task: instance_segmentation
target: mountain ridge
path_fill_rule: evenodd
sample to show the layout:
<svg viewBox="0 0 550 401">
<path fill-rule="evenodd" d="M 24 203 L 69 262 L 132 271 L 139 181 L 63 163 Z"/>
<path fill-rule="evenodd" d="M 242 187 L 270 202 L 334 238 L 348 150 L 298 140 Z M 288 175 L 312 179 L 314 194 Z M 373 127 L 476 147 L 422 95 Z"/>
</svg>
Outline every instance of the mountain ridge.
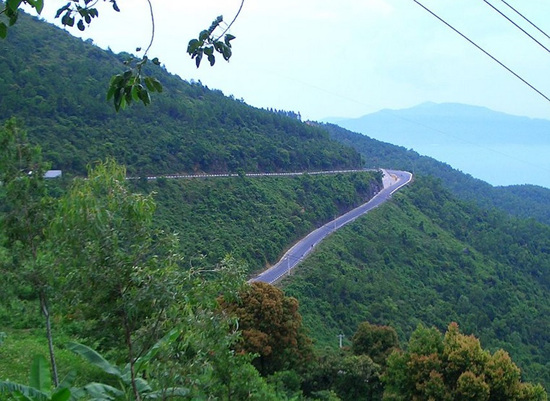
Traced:
<svg viewBox="0 0 550 401">
<path fill-rule="evenodd" d="M 550 172 L 550 161 L 547 156 L 550 149 L 550 120 L 516 116 L 494 111 L 487 108 L 457 103 L 424 103 L 414 107 L 398 110 L 383 110 L 354 119 L 333 119 L 337 125 L 352 131 L 358 132 L 378 140 L 415 150 L 421 154 L 432 157 L 494 185 L 534 184 L 550 188 L 550 178 L 531 175 L 531 169 Z"/>
</svg>

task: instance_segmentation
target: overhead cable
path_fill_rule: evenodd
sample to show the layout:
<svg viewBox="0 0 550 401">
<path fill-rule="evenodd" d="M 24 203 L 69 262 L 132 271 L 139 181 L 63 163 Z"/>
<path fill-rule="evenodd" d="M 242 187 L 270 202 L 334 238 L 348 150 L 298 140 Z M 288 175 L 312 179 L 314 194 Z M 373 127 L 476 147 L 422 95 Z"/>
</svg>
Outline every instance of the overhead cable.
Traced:
<svg viewBox="0 0 550 401">
<path fill-rule="evenodd" d="M 548 38 L 550 39 L 550 36 L 544 31 L 522 14 L 507 2 L 504 0 L 500 0 L 525 20 Z"/>
<path fill-rule="evenodd" d="M 426 7 L 417 0 L 412 0 L 417 4 L 432 15 L 469 42 L 489 57 L 496 62 L 521 81 L 532 89 L 549 102 L 550 102 L 550 98 L 544 94 L 523 78 L 518 74 L 504 64 L 495 57 L 478 45 L 472 40 L 451 25 L 432 11 Z"/>
<path fill-rule="evenodd" d="M 530 34 L 522 28 L 506 15 L 487 0 L 482 0 L 494 10 L 506 19 L 516 27 L 524 33 L 534 41 L 540 46 L 550 53 L 550 50 Z"/>
</svg>

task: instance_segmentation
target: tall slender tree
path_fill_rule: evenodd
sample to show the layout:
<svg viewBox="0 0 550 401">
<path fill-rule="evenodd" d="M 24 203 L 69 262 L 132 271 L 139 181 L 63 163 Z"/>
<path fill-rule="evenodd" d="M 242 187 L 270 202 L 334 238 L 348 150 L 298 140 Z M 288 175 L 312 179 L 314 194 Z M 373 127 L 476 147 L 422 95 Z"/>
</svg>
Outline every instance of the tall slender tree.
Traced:
<svg viewBox="0 0 550 401">
<path fill-rule="evenodd" d="M 50 256 L 47 249 L 45 232 L 53 212 L 53 199 L 48 196 L 44 175 L 46 166 L 42 161 L 40 148 L 29 144 L 25 133 L 18 125 L 15 119 L 9 119 L 0 130 L 0 191 L 3 201 L 0 207 L 0 229 L 3 233 L 4 246 L 11 251 L 12 256 L 11 263 L 4 262 L 1 273 L 6 277 L 11 277 L 13 281 L 30 285 L 34 296 L 39 299 L 40 310 L 45 320 L 46 333 L 48 341 L 53 383 L 58 385 L 58 378 L 53 343 L 49 301 L 54 275 L 49 265 Z"/>
</svg>

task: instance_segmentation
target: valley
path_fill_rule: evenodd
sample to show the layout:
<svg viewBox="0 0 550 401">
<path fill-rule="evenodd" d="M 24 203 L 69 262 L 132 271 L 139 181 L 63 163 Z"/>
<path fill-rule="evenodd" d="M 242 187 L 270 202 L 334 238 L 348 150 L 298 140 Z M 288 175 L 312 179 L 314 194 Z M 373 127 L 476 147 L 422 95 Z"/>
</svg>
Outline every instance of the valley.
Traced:
<svg viewBox="0 0 550 401">
<path fill-rule="evenodd" d="M 98 48 L 40 20 L 21 14 L 0 54 L 0 331 L 0 400 L 66 400 L 67 391 L 77 399 L 149 400 L 173 395 L 175 399 L 332 400 L 461 399 L 475 393 L 470 399 L 544 401 L 550 384 L 550 190 L 535 185 L 495 187 L 436 160 L 332 124 L 299 121 L 296 113 L 259 109 L 196 82 L 187 82 L 157 66 L 148 67 L 165 87 L 147 108 L 139 103 L 117 114 L 105 99 L 105 86 L 113 74 L 119 73 L 128 54 L 115 54 Z M 287 268 L 266 280 L 277 286 L 246 280 L 277 264 Z M 47 355 L 57 355 L 60 381 L 65 387 L 55 385 Z M 60 179 L 44 180 L 42 172 L 51 168 L 64 171 Z M 288 263 L 300 260 L 298 269 Z"/>
</svg>

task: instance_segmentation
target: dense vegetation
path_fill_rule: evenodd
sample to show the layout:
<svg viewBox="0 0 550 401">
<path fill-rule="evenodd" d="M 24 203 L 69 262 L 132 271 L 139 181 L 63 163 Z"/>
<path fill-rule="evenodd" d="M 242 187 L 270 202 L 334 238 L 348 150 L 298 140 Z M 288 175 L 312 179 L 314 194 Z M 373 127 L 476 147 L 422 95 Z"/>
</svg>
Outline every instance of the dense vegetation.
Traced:
<svg viewBox="0 0 550 401">
<path fill-rule="evenodd" d="M 309 258 L 283 292 L 267 285 L 246 286 L 244 272 L 261 268 L 270 263 L 305 232 L 371 196 L 381 183 L 378 173 L 286 178 L 247 178 L 242 171 L 310 170 L 360 166 L 359 153 L 330 140 L 327 131 L 277 113 L 254 109 L 199 84 L 189 84 L 158 70 L 166 91 L 148 109 L 140 105 L 118 116 L 104 100 L 105 80 L 117 70 L 121 58 L 22 15 L 0 54 L 0 111 L 25 121 L 31 142 L 42 146 L 44 159 L 67 172 L 63 181 L 44 181 L 40 149 L 30 146 L 18 124 L 11 119 L 0 130 L 0 289 L 0 398 L 20 393 L 37 400 L 66 400 L 68 390 L 77 398 L 122 399 L 225 399 L 406 399 L 427 374 L 450 399 L 462 399 L 465 390 L 480 391 L 480 400 L 502 388 L 524 400 L 546 400 L 542 388 L 522 385 L 514 364 L 495 348 L 506 348 L 531 380 L 549 383 L 548 314 L 548 227 L 531 221 L 516 220 L 457 201 L 434 180 L 418 180 L 407 193 L 334 235 Z M 85 164 L 111 155 L 135 175 L 173 173 L 179 171 L 237 171 L 238 177 L 216 180 L 125 180 L 126 170 L 111 159 L 90 166 L 87 180 L 70 178 L 85 171 Z M 455 319 L 465 333 L 475 333 L 492 354 L 482 351 L 475 341 L 450 328 L 459 351 L 475 350 L 485 364 L 456 366 L 435 330 L 417 328 L 419 323 L 443 329 Z M 58 375 L 43 357 L 34 359 L 30 387 L 19 387 L 2 379 L 24 382 L 34 352 L 57 357 Z M 374 164 L 385 165 L 401 152 L 378 142 L 371 145 L 380 156 Z M 504 385 L 492 366 L 498 362 L 512 374 Z M 434 360 L 426 369 L 410 369 L 411 361 Z M 336 349 L 339 333 L 345 334 L 348 348 Z M 418 352 L 418 338 L 425 338 L 427 355 Z M 61 381 L 72 367 L 77 369 L 75 380 Z M 318 342 L 313 350 L 308 334 Z M 75 352 L 91 364 L 75 358 Z"/>
<path fill-rule="evenodd" d="M 420 155 L 416 152 L 402 147 L 384 143 L 361 134 L 352 132 L 331 124 L 322 125 L 330 134 L 332 138 L 357 150 L 363 157 L 367 167 L 388 167 L 409 171 L 417 175 L 433 176 L 441 179 L 445 187 L 450 190 L 461 199 L 475 202 L 481 207 L 502 209 L 515 216 L 535 219 L 546 224 L 550 224 L 550 213 L 548 207 L 550 196 L 550 190 L 539 186 L 529 185 L 502 187 L 494 187 L 487 183 L 457 170 L 446 164 L 429 157 Z"/>
<path fill-rule="evenodd" d="M 212 179 L 175 180 L 163 179 L 135 184 L 144 192 L 154 191 L 158 205 L 156 221 L 159 226 L 179 233 L 182 253 L 190 265 L 198 266 L 215 264 L 228 254 L 246 263 L 253 272 L 274 263 L 288 246 L 317 227 L 370 198 L 380 189 L 380 173 L 364 172 L 322 176 L 318 175 L 308 175 L 292 177 L 243 177 Z"/>
<path fill-rule="evenodd" d="M 318 170 L 343 167 L 360 167 L 360 156 L 353 150 L 330 140 L 325 131 L 280 114 L 250 107 L 243 102 L 225 96 L 219 91 L 210 90 L 199 83 L 188 83 L 158 67 L 154 74 L 163 82 L 164 90 L 149 107 L 138 105 L 118 114 L 104 97 L 110 77 L 122 69 L 122 62 L 128 55 L 117 55 L 71 37 L 60 29 L 46 24 L 39 24 L 26 15 L 21 15 L 19 22 L 10 29 L 9 40 L 1 41 L 0 64 L 0 114 L 3 118 L 18 117 L 26 124 L 30 141 L 41 145 L 45 159 L 51 161 L 53 168 L 83 175 L 89 162 L 114 157 L 119 163 L 125 164 L 130 175 L 161 174 L 201 171 L 216 172 L 236 171 L 240 168 L 250 172 Z"/>
<path fill-rule="evenodd" d="M 393 203 L 377 210 L 334 235 L 313 254 L 294 277 L 285 284 L 285 291 L 299 299 L 306 326 L 321 344 L 335 343 L 340 330 L 349 338 L 359 323 L 365 320 L 394 327 L 403 342 L 420 323 L 443 330 L 450 321 L 456 321 L 465 332 L 479 336 L 483 344 L 491 349 L 505 348 L 530 379 L 550 383 L 549 350 L 548 346 L 550 329 L 548 293 L 550 273 L 548 256 L 550 227 L 532 221 L 509 218 L 502 213 L 484 211 L 476 206 L 459 202 L 434 179 L 419 179 L 403 194 L 396 195 Z"/>
</svg>

